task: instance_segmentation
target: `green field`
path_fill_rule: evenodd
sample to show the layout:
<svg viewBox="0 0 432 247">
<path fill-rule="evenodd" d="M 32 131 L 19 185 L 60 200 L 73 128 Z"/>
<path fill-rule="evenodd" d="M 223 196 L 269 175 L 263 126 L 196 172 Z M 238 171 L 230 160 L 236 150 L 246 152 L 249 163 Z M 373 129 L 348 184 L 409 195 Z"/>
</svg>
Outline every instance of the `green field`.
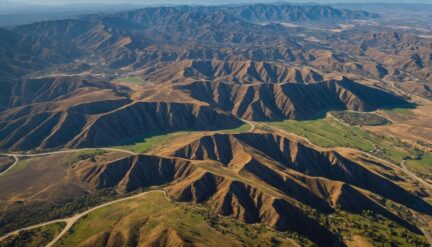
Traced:
<svg viewBox="0 0 432 247">
<path fill-rule="evenodd" d="M 169 202 L 159 190 L 131 200 L 122 202 L 96 210 L 77 222 L 66 236 L 60 240 L 57 246 L 76 246 L 84 242 L 94 240 L 103 236 L 121 236 L 117 245 L 134 246 L 139 242 L 144 245 L 149 245 L 150 241 L 160 235 L 180 236 L 184 240 L 191 244 L 207 246 L 264 246 L 271 242 L 277 244 L 273 246 L 293 246 L 285 236 L 261 225 L 251 225 L 243 224 L 231 219 L 212 214 L 206 208 L 191 206 L 187 204 Z"/>
<path fill-rule="evenodd" d="M 384 112 L 389 114 L 392 115 L 403 115 L 407 116 L 415 114 L 410 110 L 416 109 L 414 108 L 395 108 L 393 109 L 388 109 L 384 110 Z"/>
<path fill-rule="evenodd" d="M 415 159 L 411 160 L 407 160 L 406 165 L 408 169 L 415 171 L 422 177 L 426 179 L 432 180 L 432 153 L 427 153 L 420 157 L 422 158 L 417 160 Z"/>
<path fill-rule="evenodd" d="M 12 246 L 27 247 L 35 247 L 44 246 L 47 244 L 57 236 L 65 226 L 65 223 L 54 223 L 49 225 L 34 229 L 20 232 L 20 234 L 6 238 L 4 241 L 0 242 L 0 247 L 8 247 Z"/>
<path fill-rule="evenodd" d="M 275 122 L 269 123 L 269 125 L 288 131 L 307 138 L 313 143 L 319 146 L 326 147 L 348 147 L 357 149 L 371 153 L 377 156 L 399 164 L 406 156 L 416 155 L 416 151 L 409 146 L 400 142 L 398 139 L 383 136 L 379 136 L 357 127 L 352 127 L 337 121 L 330 117 L 315 120 L 301 121 L 289 120 L 281 122 Z"/>
<path fill-rule="evenodd" d="M 119 82 L 135 84 L 143 84 L 148 83 L 148 82 L 139 77 L 126 77 L 122 78 L 119 78 L 115 80 L 115 82 Z"/>
<path fill-rule="evenodd" d="M 124 149 L 132 151 L 136 153 L 141 153 L 146 151 L 153 147 L 162 145 L 168 143 L 168 141 L 174 138 L 182 135 L 186 135 L 192 132 L 175 132 L 173 133 L 161 134 L 148 137 L 140 138 L 133 142 L 132 143 L 132 144 L 116 146 L 115 148 Z"/>
<path fill-rule="evenodd" d="M 124 149 L 132 151 L 137 153 L 141 153 L 146 151 L 154 147 L 166 144 L 167 143 L 174 138 L 182 136 L 186 136 L 198 131 L 177 131 L 179 132 L 168 133 L 154 134 L 147 137 L 138 138 L 132 141 L 127 141 L 133 144 L 121 145 L 115 147 L 117 148 Z M 233 129 L 220 130 L 217 132 L 226 133 L 240 133 L 247 132 L 251 128 L 249 124 L 245 124 Z"/>
<path fill-rule="evenodd" d="M 31 164 L 31 162 L 27 160 L 20 158 L 20 159 L 17 164 L 5 173 L 6 174 L 10 175 L 14 173 L 25 169 L 27 166 Z M 1 180 L 1 176 L 0 178 Z"/>
</svg>

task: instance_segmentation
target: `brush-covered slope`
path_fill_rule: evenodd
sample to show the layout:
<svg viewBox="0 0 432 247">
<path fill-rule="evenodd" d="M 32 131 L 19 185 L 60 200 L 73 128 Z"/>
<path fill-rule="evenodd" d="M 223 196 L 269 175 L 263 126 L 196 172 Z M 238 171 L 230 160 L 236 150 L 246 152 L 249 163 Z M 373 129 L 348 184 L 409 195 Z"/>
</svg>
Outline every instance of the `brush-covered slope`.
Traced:
<svg viewBox="0 0 432 247">
<path fill-rule="evenodd" d="M 208 207 L 215 213 L 232 217 L 246 223 L 263 223 L 281 231 L 296 232 L 321 246 L 328 246 L 340 242 L 339 237 L 315 217 L 316 213 L 326 216 L 342 211 L 355 215 L 360 215 L 367 210 L 379 215 L 413 234 L 421 234 L 418 228 L 390 210 L 382 203 L 383 199 L 398 203 L 416 212 L 426 215 L 432 215 L 432 207 L 420 198 L 410 193 L 395 183 L 411 184 L 415 182 L 403 177 L 398 177 L 392 167 L 379 164 L 380 168 L 385 167 L 381 173 L 369 168 L 377 163 L 361 163 L 348 159 L 338 152 L 330 150 L 320 150 L 284 137 L 272 134 L 246 133 L 242 134 L 216 134 L 200 136 L 168 145 L 152 154 L 133 155 L 117 153 L 101 153 L 67 156 L 60 154 L 34 158 L 23 162 L 31 162 L 32 166 L 27 167 L 22 163 L 23 169 L 5 175 L 0 181 L 0 185 L 6 188 L 0 195 L 4 205 L 2 214 L 9 216 L 2 219 L 2 229 L 15 218 L 22 225 L 27 214 L 34 214 L 36 210 L 48 210 L 54 203 L 63 204 L 80 198 L 83 194 L 109 190 L 127 193 L 157 185 L 170 184 L 166 189 L 168 197 L 176 201 L 197 203 Z M 16 178 L 28 177 L 24 183 L 16 183 Z M 11 207 L 17 200 L 24 202 L 18 206 Z M 56 166 L 49 165 L 57 159 Z M 311 210 L 317 212 L 311 215 Z"/>
<path fill-rule="evenodd" d="M 360 19 L 377 18 L 378 14 L 372 14 L 365 11 L 353 11 L 345 9 L 337 9 L 325 6 L 298 6 L 281 3 L 282 4 L 257 4 L 246 6 L 227 8 L 227 12 L 228 12 L 247 20 L 258 21 L 289 21 L 294 22 L 317 21 L 332 21 L 350 19 Z"/>
<path fill-rule="evenodd" d="M 368 169 L 366 165 L 352 161 L 334 151 L 321 151 L 277 135 L 244 133 L 246 134 L 216 134 L 189 141 L 189 144 L 171 145 L 158 152 L 164 157 L 177 157 L 175 158 L 158 158 L 158 156 L 141 155 L 128 157 L 101 165 L 83 173 L 84 181 L 94 184 L 97 188 L 113 187 L 126 192 L 156 184 L 171 183 L 167 191 L 168 196 L 176 201 L 191 202 L 207 205 L 216 213 L 233 217 L 247 223 L 264 223 L 282 231 L 296 231 L 322 246 L 327 246 L 336 242 L 338 238 L 305 212 L 305 208 L 311 208 L 323 214 L 330 214 L 341 209 L 356 215 L 368 210 L 376 213 L 416 234 L 420 234 L 419 229 L 381 204 L 376 198 L 385 198 L 401 204 L 418 212 L 428 215 L 432 215 L 432 207 L 421 199 L 413 195 L 389 179 L 387 174 L 380 174 Z"/>
<path fill-rule="evenodd" d="M 185 103 L 157 102 L 143 102 L 133 101 L 130 96 L 131 91 L 126 87 L 116 85 L 94 78 L 70 77 L 8 81 L 4 83 L 5 87 L 2 92 L 0 113 L 0 149 L 27 150 L 37 148 L 81 147 L 115 145 L 137 137 L 159 132 L 193 129 L 199 130 L 231 128 L 239 126 L 242 122 L 229 115 L 204 105 Z"/>
<path fill-rule="evenodd" d="M 217 247 L 222 245 L 232 247 L 266 245 L 270 242 L 276 242 L 281 246 L 293 247 L 297 245 L 293 240 L 271 229 L 258 226 L 239 223 L 233 219 L 218 216 L 203 207 L 197 207 L 184 204 L 177 204 L 168 200 L 160 190 L 146 194 L 134 199 L 113 205 L 109 208 L 94 212 L 81 221 L 79 225 L 67 234 L 59 246 L 76 246 L 81 247 L 85 246 L 106 247 L 129 246 L 202 246 Z M 98 222 L 98 228 L 94 227 L 94 221 Z M 91 228 L 92 232 L 87 231 Z"/>
<path fill-rule="evenodd" d="M 104 188 L 115 187 L 121 191 L 127 192 L 155 185 L 171 182 L 175 184 L 167 190 L 168 196 L 177 201 L 191 201 L 199 203 L 205 203 L 210 206 L 215 213 L 233 217 L 247 223 L 255 223 L 262 222 L 282 231 L 291 230 L 307 236 L 316 242 L 331 244 L 337 241 L 336 237 L 317 222 L 304 214 L 297 206 L 286 200 L 264 192 L 260 189 L 207 171 L 192 161 L 176 158 L 163 158 L 155 156 L 138 155 L 124 158 L 89 169 L 82 173 L 83 181 L 93 184 L 99 189 Z M 231 197 L 226 194 L 239 193 L 229 201 Z"/>
<path fill-rule="evenodd" d="M 127 96 L 128 92 L 126 88 L 114 85 L 102 80 L 91 77 L 84 77 L 76 76 L 64 77 L 60 76 L 58 77 L 49 77 L 37 79 L 7 80 L 1 82 L 2 89 L 0 93 L 0 111 L 10 108 L 39 103 L 61 101 L 78 95 L 83 96 L 92 91 L 99 90 L 100 92 L 107 92 L 106 98 L 109 92 L 111 98 L 117 97 L 118 98 Z"/>
<path fill-rule="evenodd" d="M 345 78 L 341 80 L 330 80 L 307 84 L 292 83 L 278 84 L 234 85 L 220 83 L 200 82 L 196 82 L 185 85 L 177 86 L 180 90 L 188 92 L 195 99 L 206 102 L 211 106 L 217 107 L 230 112 L 239 117 L 251 120 L 270 120 L 293 119 L 306 119 L 311 118 L 332 110 L 340 110 L 371 111 L 381 107 L 403 105 L 408 104 L 405 100 L 390 93 L 374 88 L 362 85 Z"/>
<path fill-rule="evenodd" d="M 89 168 L 82 172 L 82 181 L 92 184 L 97 188 L 117 187 L 121 192 L 130 192 L 140 188 L 144 188 L 156 185 L 166 184 L 175 180 L 187 177 L 198 168 L 192 165 L 190 161 L 184 159 L 172 158 L 164 158 L 156 156 L 146 155 L 138 155 L 134 156 L 130 156 Z"/>
<path fill-rule="evenodd" d="M 431 214 L 432 207 L 423 201 L 416 198 L 406 191 L 386 178 L 367 169 L 362 164 L 351 161 L 335 151 L 320 151 L 305 145 L 277 135 L 245 133 L 243 134 L 206 136 L 187 145 L 177 150 L 168 150 L 165 155 L 185 158 L 193 160 L 216 160 L 222 165 L 239 172 L 250 174 L 276 187 L 282 191 L 286 188 L 292 189 L 293 185 L 288 183 L 288 177 L 292 176 L 296 177 L 299 173 L 307 176 L 303 182 L 324 178 L 334 181 L 339 181 L 374 193 L 426 213 Z M 309 200 L 309 206 L 319 208 L 320 203 L 313 202 L 314 196 L 304 200 L 305 204 Z M 319 197 L 323 197 L 321 189 L 317 191 L 308 188 Z M 346 186 L 342 186 L 339 190 L 345 190 Z M 277 174 L 281 170 L 285 175 Z M 320 210 L 327 210 L 323 206 Z M 327 186 L 321 181 L 323 187 Z"/>
<path fill-rule="evenodd" d="M 217 111 L 210 107 L 191 104 L 156 102 L 134 102 L 126 104 L 119 104 L 102 100 L 96 102 L 75 105 L 66 109 L 60 109 L 48 110 L 43 107 L 29 110 L 26 114 L 7 112 L 1 116 L 7 118 L 0 121 L 0 146 L 4 149 L 26 150 L 36 148 L 81 147 L 91 147 L 117 145 L 137 137 L 162 132 L 193 129 L 198 130 L 232 128 L 242 125 L 241 121 L 222 112 Z"/>
<path fill-rule="evenodd" d="M 205 7 L 201 6 L 163 7 L 146 8 L 118 13 L 88 15 L 73 19 L 41 22 L 11 28 L 10 30 L 0 30 L 0 64 L 5 65 L 0 68 L 0 77 L 13 77 L 48 68 L 56 69 L 69 63 L 71 69 L 82 65 L 83 70 L 90 68 L 124 68 L 130 66 L 134 68 L 141 67 L 146 64 L 187 59 L 221 58 L 233 57 L 233 53 L 244 57 L 247 52 L 250 58 L 280 57 L 283 52 L 278 48 L 274 49 L 278 43 L 281 48 L 285 47 L 285 54 L 292 58 L 297 52 L 292 49 L 302 47 L 281 28 L 270 25 L 261 26 L 254 22 L 259 21 L 269 22 L 273 21 L 339 21 L 348 19 L 369 18 L 369 14 L 365 12 L 342 10 L 321 6 L 291 6 L 286 4 L 274 5 L 220 6 Z M 264 54 L 256 45 L 272 43 Z M 208 47 L 207 44 L 223 44 L 224 51 Z M 248 49 L 237 49 L 234 53 L 230 44 L 237 44 Z"/>
<path fill-rule="evenodd" d="M 265 83 L 244 85 L 199 81 L 188 83 L 153 85 L 139 87 L 134 89 L 109 83 L 93 78 L 71 77 L 60 77 L 6 82 L 1 104 L 3 110 L 0 115 L 0 149 L 26 150 L 37 148 L 83 147 L 109 146 L 128 142 L 135 138 L 155 133 L 170 132 L 178 130 L 206 130 L 235 128 L 243 123 L 234 117 L 256 120 L 310 119 L 332 110 L 342 110 L 369 111 L 384 107 L 408 104 L 402 98 L 378 89 L 362 85 L 345 78 L 341 80 L 328 80 L 311 83 L 283 83 L 279 84 Z"/>
<path fill-rule="evenodd" d="M 181 82 L 188 78 L 192 79 L 201 80 L 223 81 L 240 84 L 261 83 L 283 83 L 287 82 L 300 83 L 309 83 L 323 80 L 323 76 L 318 72 L 311 69 L 294 67 L 282 63 L 278 63 L 254 61 L 233 61 L 211 60 L 187 60 L 179 62 L 175 62 L 164 65 L 159 68 L 152 67 L 146 68 L 143 72 L 143 79 L 147 81 L 156 82 L 164 82 L 168 81 L 177 82 Z"/>
<path fill-rule="evenodd" d="M 335 36 L 328 37 L 328 40 L 332 40 L 331 45 L 336 48 L 358 55 L 364 56 L 369 58 L 379 65 L 382 75 L 389 75 L 389 79 L 397 80 L 402 82 L 414 80 L 420 82 L 426 82 L 430 84 L 432 77 L 431 65 L 432 45 L 431 39 L 423 38 L 417 35 L 400 31 L 383 31 L 379 32 L 375 31 L 363 30 L 355 32 L 351 31 Z M 367 62 L 366 64 L 371 64 L 371 62 Z"/>
</svg>

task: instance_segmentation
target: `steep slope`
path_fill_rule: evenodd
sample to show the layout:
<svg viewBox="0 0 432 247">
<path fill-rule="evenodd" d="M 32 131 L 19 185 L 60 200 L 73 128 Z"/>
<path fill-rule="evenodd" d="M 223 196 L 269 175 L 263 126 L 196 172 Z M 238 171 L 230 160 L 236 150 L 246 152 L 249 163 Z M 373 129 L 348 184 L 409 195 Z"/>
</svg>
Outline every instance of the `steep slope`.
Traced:
<svg viewBox="0 0 432 247">
<path fill-rule="evenodd" d="M 133 138 L 162 132 L 193 129 L 198 130 L 233 128 L 240 126 L 242 122 L 224 113 L 218 112 L 209 107 L 190 104 L 155 102 L 134 102 L 126 104 L 122 101 L 118 103 L 102 100 L 91 103 L 75 105 L 64 110 L 56 109 L 46 111 L 43 107 L 30 113 L 26 111 L 28 115 L 18 113 L 10 114 L 6 112 L 5 117 L 10 115 L 11 119 L 0 120 L 0 145 L 2 149 L 29 150 L 37 147 L 44 148 L 75 147 L 91 147 L 117 145 L 121 143 L 126 143 Z"/>
<path fill-rule="evenodd" d="M 321 82 L 306 84 L 295 84 L 289 83 L 281 84 L 231 85 L 222 83 L 196 82 L 185 85 L 180 85 L 176 88 L 189 93 L 195 99 L 206 102 L 211 106 L 217 107 L 230 112 L 239 117 L 251 120 L 305 119 L 312 118 L 331 110 L 341 110 L 346 109 L 358 111 L 370 111 L 382 107 L 389 106 L 406 105 L 407 103 L 404 99 L 384 91 L 359 84 L 346 78 L 339 80 L 330 80 Z"/>
<path fill-rule="evenodd" d="M 282 83 L 286 82 L 307 83 L 319 81 L 323 80 L 323 75 L 311 69 L 294 67 L 281 63 L 246 61 L 232 61 L 210 60 L 187 60 L 179 62 L 175 62 L 156 67 L 148 67 L 142 72 L 144 80 L 154 82 L 164 82 L 168 81 L 177 82 L 181 82 L 188 78 L 199 80 L 209 80 L 243 84 L 258 83 Z"/>
<path fill-rule="evenodd" d="M 125 158 L 84 172 L 85 181 L 104 187 L 115 187 L 123 191 L 133 190 L 139 188 L 174 181 L 167 191 L 168 196 L 178 201 L 192 202 L 207 205 L 216 213 L 233 217 L 248 223 L 262 222 L 283 231 L 288 230 L 297 232 L 324 246 L 335 242 L 336 238 L 313 219 L 303 213 L 306 206 L 324 214 L 328 214 L 340 209 L 355 214 L 368 210 L 376 213 L 419 235 L 418 228 L 395 214 L 375 200 L 376 196 L 394 201 L 414 210 L 428 215 L 432 215 L 432 207 L 419 198 L 414 196 L 383 176 L 369 170 L 361 164 L 349 160 L 334 151 L 319 151 L 276 135 L 246 133 L 248 134 L 222 135 L 217 134 L 200 138 L 183 147 L 170 146 L 161 155 L 181 158 L 160 158 L 143 155 Z"/>
<path fill-rule="evenodd" d="M 191 201 L 199 203 L 205 203 L 212 207 L 213 211 L 220 214 L 233 217 L 248 223 L 263 222 L 279 230 L 284 231 L 291 230 L 303 234 L 315 242 L 323 246 L 327 245 L 331 245 L 337 242 L 336 237 L 317 222 L 311 219 L 303 213 L 295 206 L 283 199 L 276 198 L 263 192 L 259 189 L 246 184 L 228 179 L 209 173 L 195 174 L 191 179 L 180 182 L 168 190 L 168 195 L 176 200 L 183 201 Z"/>
<path fill-rule="evenodd" d="M 247 223 L 263 223 L 281 231 L 297 232 L 321 246 L 326 246 L 338 243 L 339 237 L 334 233 L 329 231 L 318 218 L 317 214 L 326 217 L 343 212 L 359 216 L 365 211 L 369 211 L 380 216 L 413 234 L 421 234 L 419 229 L 402 217 L 395 214 L 382 203 L 383 200 L 393 201 L 424 215 L 432 215 L 432 206 L 397 185 L 392 179 L 405 184 L 415 183 L 403 177 L 396 177 L 367 167 L 378 165 L 392 171 L 392 167 L 376 163 L 357 163 L 332 150 L 318 150 L 301 143 L 273 134 L 263 134 L 245 133 L 243 134 L 215 134 L 203 136 L 166 146 L 155 154 L 145 154 L 135 155 L 100 152 L 72 156 L 51 155 L 29 159 L 35 165 L 7 175 L 0 181 L 0 185 L 8 187 L 0 195 L 4 205 L 2 213 L 9 216 L 14 215 L 17 220 L 22 223 L 28 213 L 34 214 L 34 210 L 47 210 L 54 202 L 59 203 L 80 198 L 83 193 L 112 190 L 126 193 L 156 185 L 170 184 L 166 189 L 168 197 L 176 201 L 190 202 L 207 206 L 215 213 L 232 217 Z M 17 197 L 25 203 L 15 207 L 6 206 L 15 203 Z M 4 217 L 1 221 L 3 225 L 13 221 L 11 217 Z M 14 178 L 28 177 L 25 182 L 17 184 Z M 62 165 L 50 166 L 55 159 Z"/>
<path fill-rule="evenodd" d="M 8 30 L 1 30 L 0 47 L 0 63 L 5 65 L 0 70 L 0 78 L 16 78 L 22 75 L 44 69 L 57 70 L 64 68 L 73 68 L 80 72 L 95 69 L 142 68 L 156 63 L 188 59 L 212 59 L 243 58 L 263 60 L 304 60 L 310 57 L 302 47 L 314 47 L 306 44 L 310 42 L 293 37 L 281 25 L 257 25 L 255 21 L 269 22 L 273 21 L 336 21 L 369 18 L 370 14 L 363 12 L 340 10 L 322 6 L 291 6 L 286 4 L 262 5 L 234 6 L 159 7 L 147 8 L 112 14 L 96 14 L 73 19 L 54 21 L 47 21 L 15 27 Z M 208 46 L 208 44 L 217 45 L 218 49 Z"/>
<path fill-rule="evenodd" d="M 256 21 L 289 21 L 294 22 L 317 21 L 333 21 L 351 19 L 361 19 L 376 18 L 380 15 L 369 13 L 365 11 L 355 11 L 344 9 L 336 9 L 326 6 L 296 6 L 282 3 L 280 4 L 258 4 L 228 8 L 226 11 L 247 20 Z"/>
<path fill-rule="evenodd" d="M 141 188 L 164 184 L 179 179 L 189 176 L 196 168 L 187 160 L 172 158 L 164 158 L 155 156 L 140 155 L 136 156 L 130 156 L 91 168 L 82 172 L 82 181 L 92 184 L 97 188 L 117 187 L 121 192 L 129 192 Z"/>
<path fill-rule="evenodd" d="M 289 182 L 288 178 L 301 181 L 306 184 L 311 183 L 305 187 L 312 185 L 315 178 L 326 178 L 333 181 L 339 181 L 369 191 L 417 210 L 428 214 L 432 214 L 432 207 L 420 199 L 414 197 L 408 192 L 384 177 L 370 171 L 362 165 L 344 158 L 341 154 L 333 151 L 319 151 L 304 145 L 279 136 L 268 134 L 258 134 L 246 133 L 244 134 L 206 136 L 177 150 L 169 150 L 165 155 L 185 158 L 195 160 L 216 160 L 222 164 L 241 173 L 251 174 L 284 192 L 294 194 L 291 190 L 296 185 Z M 317 200 L 313 201 L 314 196 L 310 196 L 310 198 L 296 199 L 318 209 L 320 204 Z M 329 196 L 321 193 L 324 191 L 308 188 L 320 198 Z M 330 186 L 324 181 L 318 181 L 324 187 Z M 340 190 L 348 191 L 343 185 Z M 300 173 L 308 176 L 302 179 Z M 280 169 L 285 175 L 279 174 Z M 339 196 L 344 193 L 335 193 Z M 323 206 L 321 210 L 327 210 Z M 302 193 L 307 197 L 307 193 Z"/>
<path fill-rule="evenodd" d="M 133 90 L 127 87 L 108 83 L 94 78 L 66 77 L 11 81 L 6 83 L 2 104 L 3 110 L 0 116 L 0 149 L 28 150 L 33 148 L 90 147 L 113 145 L 127 142 L 140 136 L 171 131 L 192 129 L 196 130 L 227 129 L 239 126 L 243 123 L 226 112 L 237 117 L 252 120 L 308 119 L 316 117 L 328 111 L 346 109 L 360 111 L 368 111 L 383 107 L 396 106 L 408 104 L 401 98 L 375 88 L 367 87 L 345 78 L 341 80 L 329 80 L 312 83 L 255 84 L 243 85 L 195 81 L 190 83 L 168 84 L 143 86 Z"/>
<path fill-rule="evenodd" d="M 276 242 L 282 246 L 292 247 L 297 246 L 293 240 L 273 230 L 254 225 L 243 224 L 226 217 L 220 217 L 210 212 L 207 208 L 173 203 L 166 199 L 161 191 L 155 191 L 125 202 L 118 203 L 97 212 L 93 212 L 63 238 L 59 246 L 98 246 L 102 247 L 129 246 L 207 246 L 211 247 L 226 246 L 235 247 L 255 245 L 265 245 L 271 242 Z M 98 228 L 91 227 L 96 220 L 100 224 Z M 91 228 L 92 232 L 87 231 Z"/>
<path fill-rule="evenodd" d="M 432 80 L 431 67 L 432 41 L 412 34 L 400 32 L 383 32 L 363 31 L 353 32 L 349 31 L 335 37 L 330 35 L 329 40 L 333 40 L 332 46 L 359 55 L 365 56 L 372 59 L 385 71 L 391 75 L 390 79 L 395 79 L 400 81 L 411 80 L 416 77 L 418 81 L 424 81 L 429 82 Z M 403 72 L 409 75 L 404 74 Z"/>
<path fill-rule="evenodd" d="M 67 99 L 77 95 L 83 95 L 94 90 L 108 91 L 112 93 L 112 97 L 117 96 L 117 98 L 128 96 L 128 89 L 124 87 L 114 85 L 102 80 L 91 77 L 78 77 L 80 76 L 60 77 L 51 77 L 36 79 L 8 80 L 1 82 L 2 86 L 2 90 L 0 93 L 0 111 L 10 108 L 36 103 L 59 101 Z"/>
</svg>

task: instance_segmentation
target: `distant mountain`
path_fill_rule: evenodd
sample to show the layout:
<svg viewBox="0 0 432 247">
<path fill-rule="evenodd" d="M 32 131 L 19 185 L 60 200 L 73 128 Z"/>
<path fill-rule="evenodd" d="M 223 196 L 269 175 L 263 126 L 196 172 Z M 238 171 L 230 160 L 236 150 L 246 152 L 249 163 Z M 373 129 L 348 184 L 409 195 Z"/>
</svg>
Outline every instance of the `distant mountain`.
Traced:
<svg viewBox="0 0 432 247">
<path fill-rule="evenodd" d="M 271 60 L 280 59 L 303 62 L 309 58 L 305 50 L 315 46 L 309 42 L 292 37 L 282 25 L 258 25 L 254 21 L 331 21 L 373 17 L 373 15 L 365 12 L 339 10 L 322 6 L 293 6 L 285 4 L 275 5 L 257 5 L 244 6 L 194 7 L 156 7 L 111 14 L 88 15 L 77 19 L 47 21 L 15 27 L 8 30 L 0 30 L 3 34 L 0 38 L 0 63 L 4 65 L 0 71 L 0 78 L 26 74 L 34 71 L 71 63 L 77 60 L 92 60 L 104 68 L 116 69 L 128 66 L 138 68 L 150 63 L 172 61 L 182 59 L 240 59 Z M 14 56 L 7 55 L 13 50 Z M 216 44 L 221 49 L 214 49 Z M 207 44 L 213 44 L 212 48 Z"/>
<path fill-rule="evenodd" d="M 160 78 L 179 81 L 186 78 L 220 80 L 225 79 L 245 83 L 257 82 L 312 81 L 318 79 L 317 74 L 334 72 L 352 73 L 377 79 L 406 80 L 414 76 L 427 83 L 432 80 L 430 66 L 431 40 L 396 32 L 364 30 L 360 31 L 356 29 L 339 32 L 315 30 L 320 39 L 297 35 L 296 28 L 286 28 L 284 22 L 314 22 L 319 23 L 373 18 L 377 15 L 362 11 L 350 11 L 315 5 L 295 6 L 284 4 L 254 4 L 256 5 L 152 7 L 117 13 L 88 15 L 75 19 L 47 21 L 0 30 L 0 78 L 15 78 L 39 71 L 60 73 L 103 71 L 119 70 L 132 72 L 145 71 L 144 77 L 148 79 Z M 287 64 L 306 65 L 321 71 L 312 75 L 287 68 Z M 246 61 L 254 61 L 257 67 L 251 66 L 245 70 L 239 69 L 242 63 L 246 66 Z M 400 44 L 395 44 L 395 37 L 400 37 Z M 178 65 L 183 69 L 183 74 L 179 76 L 180 71 Z M 192 66 L 182 67 L 190 62 Z M 170 76 L 165 68 L 170 68 Z M 420 95 L 428 95 L 426 91 Z"/>
<path fill-rule="evenodd" d="M 359 10 L 353 11 L 345 9 L 336 9 L 328 6 L 312 5 L 295 6 L 286 4 L 256 4 L 254 5 L 242 6 L 234 8 L 230 8 L 226 10 L 227 12 L 237 16 L 246 20 L 257 21 L 284 21 L 293 22 L 316 21 L 334 21 L 358 19 L 379 18 L 379 14 L 374 14 L 364 11 Z"/>
</svg>

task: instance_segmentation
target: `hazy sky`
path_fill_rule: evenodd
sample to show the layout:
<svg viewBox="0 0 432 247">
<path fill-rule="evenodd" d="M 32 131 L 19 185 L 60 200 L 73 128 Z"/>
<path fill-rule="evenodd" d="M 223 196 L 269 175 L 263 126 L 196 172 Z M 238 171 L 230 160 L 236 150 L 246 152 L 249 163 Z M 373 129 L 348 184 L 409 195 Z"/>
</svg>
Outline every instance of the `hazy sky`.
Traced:
<svg viewBox="0 0 432 247">
<path fill-rule="evenodd" d="M 216 0 L 218 1 L 212 0 L 122 0 L 58 0 L 6 0 L 6 2 L 22 3 L 41 4 L 63 4 L 86 3 L 120 4 L 122 3 L 141 4 L 166 4 L 170 3 L 175 4 L 217 4 L 239 3 L 256 2 L 275 2 L 279 0 Z M 351 2 L 357 2 L 361 3 L 370 2 L 383 2 L 392 3 L 396 2 L 401 3 L 432 3 L 432 0 L 311 0 L 289 0 L 288 2 L 306 2 L 327 3 L 344 2 L 342 3 Z"/>
</svg>

